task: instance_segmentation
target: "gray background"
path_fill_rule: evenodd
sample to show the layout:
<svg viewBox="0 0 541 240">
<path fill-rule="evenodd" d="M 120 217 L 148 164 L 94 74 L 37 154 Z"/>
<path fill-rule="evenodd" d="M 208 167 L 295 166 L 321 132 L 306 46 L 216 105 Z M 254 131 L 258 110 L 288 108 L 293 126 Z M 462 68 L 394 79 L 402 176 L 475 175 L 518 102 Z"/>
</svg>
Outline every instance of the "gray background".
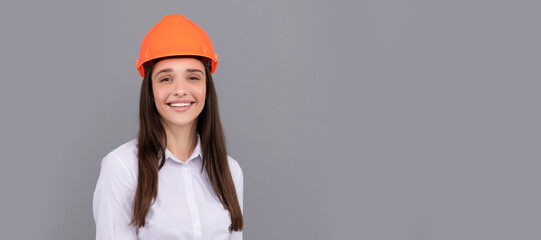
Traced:
<svg viewBox="0 0 541 240">
<path fill-rule="evenodd" d="M 481 1 L 477 0 L 281 1 L 53 1 L 2 1 L 0 12 L 1 40 L 0 46 L 2 85 L 0 89 L 2 166 L 1 170 L 0 231 L 3 239 L 93 239 L 95 230 L 92 212 L 92 197 L 102 158 L 112 149 L 136 137 L 139 92 L 141 80 L 135 68 L 139 45 L 146 32 L 164 15 L 176 13 L 185 15 L 205 29 L 212 39 L 220 62 L 214 75 L 230 156 L 239 161 L 245 176 L 245 239 L 439 239 L 541 239 L 540 174 L 541 115 L 539 110 L 541 65 L 540 3 L 536 1 Z"/>
</svg>

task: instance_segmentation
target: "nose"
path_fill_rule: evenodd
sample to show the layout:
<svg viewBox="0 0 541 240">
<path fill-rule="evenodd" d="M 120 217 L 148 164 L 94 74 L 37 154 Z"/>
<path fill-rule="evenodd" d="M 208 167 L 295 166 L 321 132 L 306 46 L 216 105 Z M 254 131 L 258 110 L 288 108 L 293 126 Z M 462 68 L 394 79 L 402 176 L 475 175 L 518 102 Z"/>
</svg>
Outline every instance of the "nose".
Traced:
<svg viewBox="0 0 541 240">
<path fill-rule="evenodd" d="M 173 92 L 173 94 L 178 96 L 182 96 L 186 94 L 186 84 L 182 81 L 175 81 Z"/>
</svg>

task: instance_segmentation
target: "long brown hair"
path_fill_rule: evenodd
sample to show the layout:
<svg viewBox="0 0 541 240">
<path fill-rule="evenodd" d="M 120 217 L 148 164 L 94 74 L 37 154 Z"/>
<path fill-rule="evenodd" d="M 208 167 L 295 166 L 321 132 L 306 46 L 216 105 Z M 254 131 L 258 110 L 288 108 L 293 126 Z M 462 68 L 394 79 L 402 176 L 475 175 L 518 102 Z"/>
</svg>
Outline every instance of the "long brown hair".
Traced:
<svg viewBox="0 0 541 240">
<path fill-rule="evenodd" d="M 146 215 L 158 193 L 158 172 L 163 166 L 165 162 L 166 134 L 154 102 L 151 74 L 153 69 L 152 65 L 147 65 L 141 87 L 139 111 L 138 154 L 138 180 L 136 192 L 133 204 L 133 215 L 130 225 L 144 228 Z M 243 227 L 243 217 L 230 171 L 227 155 L 225 137 L 220 119 L 216 92 L 210 70 L 210 63 L 199 58 L 204 63 L 206 74 L 206 97 L 204 107 L 197 120 L 197 131 L 201 138 L 201 148 L 203 164 L 213 188 L 225 209 L 229 210 L 231 221 L 229 231 L 241 231 Z"/>
</svg>

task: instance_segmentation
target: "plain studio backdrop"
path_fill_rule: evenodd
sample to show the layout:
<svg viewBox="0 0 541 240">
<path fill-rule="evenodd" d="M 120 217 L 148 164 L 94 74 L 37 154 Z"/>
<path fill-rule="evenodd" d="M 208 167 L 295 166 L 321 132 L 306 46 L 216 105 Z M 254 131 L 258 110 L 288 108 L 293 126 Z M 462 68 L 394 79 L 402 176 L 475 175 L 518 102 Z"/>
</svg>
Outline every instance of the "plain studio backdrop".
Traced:
<svg viewBox="0 0 541 240">
<path fill-rule="evenodd" d="M 473 239 L 541 239 L 540 174 L 541 115 L 540 111 L 541 61 L 540 3 L 536 1 L 447 0 L 296 1 L 3 1 L 0 8 L 2 85 L 0 89 L 2 165 L 0 175 L 0 230 L 2 239 L 94 239 L 95 229 L 92 211 L 92 198 L 102 159 L 109 151 L 137 136 L 139 92 L 142 80 L 135 67 L 139 46 L 146 32 L 166 14 L 184 14 L 210 34 L 220 62 L 214 75 L 229 154 L 239 162 L 244 172 L 245 240 L 301 239 L 440 240 Z"/>
</svg>

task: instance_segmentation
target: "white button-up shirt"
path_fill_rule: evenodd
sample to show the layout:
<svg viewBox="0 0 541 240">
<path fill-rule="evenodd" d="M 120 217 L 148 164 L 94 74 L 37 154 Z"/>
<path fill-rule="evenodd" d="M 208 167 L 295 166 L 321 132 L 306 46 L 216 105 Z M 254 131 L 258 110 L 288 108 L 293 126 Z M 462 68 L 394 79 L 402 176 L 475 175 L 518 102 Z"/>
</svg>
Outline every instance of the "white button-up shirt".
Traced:
<svg viewBox="0 0 541 240">
<path fill-rule="evenodd" d="M 242 232 L 234 231 L 230 234 L 228 229 L 231 223 L 229 213 L 220 202 L 211 184 L 205 169 L 201 172 L 202 164 L 201 141 L 198 133 L 198 142 L 190 158 L 185 162 L 180 161 L 166 148 L 166 162 L 158 174 L 158 193 L 155 201 L 147 213 L 144 227 L 138 228 L 128 225 L 132 217 L 132 206 L 137 186 L 138 169 L 137 148 L 137 139 L 132 140 L 111 151 L 102 159 L 100 172 L 93 198 L 93 212 L 96 225 L 96 240 L 103 240 L 177 240 L 181 239 L 198 240 L 242 240 Z M 242 211 L 243 205 L 243 173 L 237 161 L 228 156 L 228 160 L 233 180 L 236 188 L 240 206 Z"/>
</svg>

